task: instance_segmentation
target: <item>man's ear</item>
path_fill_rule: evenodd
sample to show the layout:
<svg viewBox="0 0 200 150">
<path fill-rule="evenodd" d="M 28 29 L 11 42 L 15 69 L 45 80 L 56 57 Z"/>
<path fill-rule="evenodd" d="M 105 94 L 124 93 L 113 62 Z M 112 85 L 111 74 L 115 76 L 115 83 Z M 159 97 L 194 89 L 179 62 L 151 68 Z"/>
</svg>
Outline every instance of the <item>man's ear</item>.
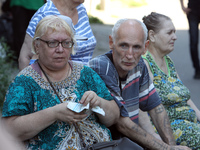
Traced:
<svg viewBox="0 0 200 150">
<path fill-rule="evenodd" d="M 146 40 L 145 45 L 145 49 L 142 55 L 144 55 L 148 49 L 149 44 L 149 40 Z"/>
<path fill-rule="evenodd" d="M 110 34 L 109 36 L 109 46 L 110 50 L 113 50 L 114 45 L 113 40 Z"/>
<path fill-rule="evenodd" d="M 149 30 L 148 34 L 149 38 L 150 41 L 153 42 L 155 41 L 155 32 L 153 30 Z"/>
</svg>

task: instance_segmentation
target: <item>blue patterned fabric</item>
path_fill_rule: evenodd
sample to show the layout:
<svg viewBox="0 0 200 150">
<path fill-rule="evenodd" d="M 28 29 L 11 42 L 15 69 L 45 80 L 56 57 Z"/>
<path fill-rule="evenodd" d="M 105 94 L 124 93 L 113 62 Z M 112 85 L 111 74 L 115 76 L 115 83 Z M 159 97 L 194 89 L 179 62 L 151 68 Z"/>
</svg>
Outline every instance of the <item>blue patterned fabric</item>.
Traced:
<svg viewBox="0 0 200 150">
<path fill-rule="evenodd" d="M 41 71 L 38 66 L 37 61 L 35 63 L 21 71 L 10 85 L 4 102 L 2 116 L 7 117 L 16 115 L 19 116 L 33 113 L 47 108 L 52 107 L 60 103 L 59 99 L 55 94 L 49 83 L 44 80 L 41 76 Z M 63 102 L 70 101 L 74 101 L 78 102 L 86 91 L 92 90 L 99 96 L 103 98 L 108 100 L 112 100 L 113 98 L 104 83 L 98 75 L 90 68 L 86 66 L 79 64 L 71 62 L 72 74 L 67 78 L 62 81 L 52 83 L 57 91 Z M 28 149 L 42 149 L 46 150 L 61 149 L 80 149 L 80 139 L 78 134 L 75 130 L 74 126 L 61 121 L 57 121 L 51 125 L 34 137 L 26 142 Z M 85 143 L 90 144 L 102 141 L 111 141 L 111 136 L 110 131 L 103 125 L 98 122 L 98 118 L 94 113 L 90 112 L 90 115 L 82 121 L 77 124 L 81 129 Z"/>
<path fill-rule="evenodd" d="M 185 86 L 184 85 L 181 80 L 177 77 L 177 73 L 173 62 L 170 58 L 169 56 L 165 56 L 165 60 L 168 67 L 168 75 L 166 74 L 157 66 L 150 53 L 147 50 L 147 52 L 143 57 L 144 59 L 148 61 L 151 71 L 154 77 L 153 83 L 160 97 L 170 119 L 172 129 L 173 129 L 174 136 L 178 145 L 186 145 L 191 148 L 196 150 L 200 148 L 200 122 L 197 122 L 197 119 L 195 111 L 187 104 L 187 100 L 191 99 L 190 98 L 190 93 L 189 89 Z"/>
<path fill-rule="evenodd" d="M 83 64 L 87 65 L 89 61 L 92 57 L 96 44 L 96 40 L 94 36 L 91 28 L 89 23 L 89 19 L 85 8 L 83 4 L 82 4 L 77 7 L 78 15 L 78 23 L 75 25 L 74 26 L 76 33 L 77 34 L 88 38 L 89 39 L 85 41 L 77 40 L 77 47 L 75 44 L 75 49 L 76 54 L 72 55 L 71 54 L 71 59 L 75 62 L 83 63 Z M 50 0 L 40 8 L 34 15 L 29 23 L 29 25 L 26 32 L 28 34 L 33 38 L 34 36 L 36 27 L 39 21 L 46 16 L 51 15 L 60 15 L 59 11 L 57 9 L 51 0 Z"/>
</svg>

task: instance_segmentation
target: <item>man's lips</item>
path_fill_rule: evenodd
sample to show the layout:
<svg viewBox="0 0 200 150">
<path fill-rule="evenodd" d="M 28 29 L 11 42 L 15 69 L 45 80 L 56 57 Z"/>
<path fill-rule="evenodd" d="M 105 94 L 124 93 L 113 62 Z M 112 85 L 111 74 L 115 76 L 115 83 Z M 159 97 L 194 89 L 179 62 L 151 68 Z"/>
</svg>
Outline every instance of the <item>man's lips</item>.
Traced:
<svg viewBox="0 0 200 150">
<path fill-rule="evenodd" d="M 132 66 L 134 63 L 135 62 L 122 62 L 127 66 Z"/>
</svg>

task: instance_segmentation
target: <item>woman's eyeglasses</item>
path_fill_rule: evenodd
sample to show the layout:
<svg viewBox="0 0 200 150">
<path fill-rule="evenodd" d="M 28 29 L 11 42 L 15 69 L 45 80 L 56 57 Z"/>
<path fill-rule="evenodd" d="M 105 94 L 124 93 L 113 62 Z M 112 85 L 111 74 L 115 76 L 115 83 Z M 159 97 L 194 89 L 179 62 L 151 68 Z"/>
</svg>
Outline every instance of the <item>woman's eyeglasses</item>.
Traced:
<svg viewBox="0 0 200 150">
<path fill-rule="evenodd" d="M 64 41 L 66 40 L 59 42 L 61 41 L 54 40 L 56 41 L 48 41 L 38 38 L 38 40 L 42 40 L 41 41 L 46 43 L 48 46 L 48 47 L 53 48 L 54 48 L 58 47 L 61 42 L 62 47 L 65 48 L 72 48 L 74 44 L 74 42 L 72 41 Z"/>
</svg>

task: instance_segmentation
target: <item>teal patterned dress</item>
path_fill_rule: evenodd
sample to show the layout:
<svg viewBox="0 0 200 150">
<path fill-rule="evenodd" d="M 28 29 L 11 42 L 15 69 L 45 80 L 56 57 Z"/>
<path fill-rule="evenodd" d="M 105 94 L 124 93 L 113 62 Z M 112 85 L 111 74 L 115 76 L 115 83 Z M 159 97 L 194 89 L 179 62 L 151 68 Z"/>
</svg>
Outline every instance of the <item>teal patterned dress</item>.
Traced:
<svg viewBox="0 0 200 150">
<path fill-rule="evenodd" d="M 2 117 L 14 116 L 15 115 L 19 116 L 28 114 L 36 112 L 56 105 L 60 103 L 59 99 L 55 94 L 49 83 L 44 80 L 41 76 L 41 71 L 39 67 L 37 61 L 35 63 L 21 71 L 16 77 L 9 87 L 5 100 L 3 107 Z M 98 75 L 90 68 L 86 66 L 79 64 L 71 62 L 72 73 L 69 77 L 62 81 L 53 83 L 54 86 L 57 91 L 63 102 L 70 101 L 74 101 L 78 102 L 86 91 L 92 90 L 99 96 L 103 98 L 108 100 L 112 100 L 113 98 L 104 83 Z M 80 149 L 80 139 L 76 131 L 74 126 L 61 121 L 57 121 L 42 131 L 37 135 L 31 139 L 26 141 L 27 149 L 36 150 L 61 150 L 65 149 L 74 150 Z M 95 114 L 91 112 L 89 116 L 82 121 L 77 124 L 81 129 L 85 143 L 88 145 L 102 141 L 111 141 L 111 134 L 109 130 L 103 125 L 98 122 L 98 118 Z"/>
<path fill-rule="evenodd" d="M 191 99 L 190 98 L 190 93 L 189 89 L 185 86 L 183 85 L 182 80 L 178 79 L 176 70 L 173 62 L 170 58 L 169 56 L 165 56 L 165 60 L 168 68 L 168 75 L 167 75 L 157 66 L 150 53 L 147 51 L 145 55 L 141 56 L 148 61 L 151 71 L 154 77 L 153 83 L 158 93 L 167 112 L 170 119 L 171 124 L 173 131 L 174 136 L 176 140 L 177 145 L 186 145 L 191 148 L 196 150 L 200 150 L 200 122 L 197 121 L 197 119 L 195 111 L 187 104 L 187 100 Z"/>
</svg>

